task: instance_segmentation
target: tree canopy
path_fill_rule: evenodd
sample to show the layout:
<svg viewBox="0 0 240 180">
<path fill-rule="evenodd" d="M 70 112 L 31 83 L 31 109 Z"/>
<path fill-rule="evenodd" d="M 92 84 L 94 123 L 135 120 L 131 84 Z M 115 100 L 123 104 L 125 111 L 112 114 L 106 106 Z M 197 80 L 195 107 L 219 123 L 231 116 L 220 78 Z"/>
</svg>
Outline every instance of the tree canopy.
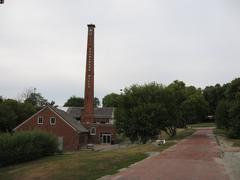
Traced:
<svg viewBox="0 0 240 180">
<path fill-rule="evenodd" d="M 231 82 L 226 84 L 221 87 L 219 87 L 222 94 L 221 99 L 220 97 L 217 103 L 215 114 L 217 127 L 219 128 L 226 129 L 228 133 L 229 137 L 236 138 L 240 138 L 240 78 L 237 78 L 232 81 Z"/>
<path fill-rule="evenodd" d="M 64 105 L 66 107 L 75 107 L 73 106 L 78 107 L 83 107 L 84 105 L 84 99 L 80 97 L 72 96 L 71 96 Z"/>
<path fill-rule="evenodd" d="M 171 136 L 175 136 L 177 127 L 185 127 L 187 123 L 196 123 L 204 120 L 208 112 L 208 104 L 205 100 L 200 89 L 197 89 L 191 86 L 187 88 L 182 81 L 175 81 L 166 87 L 160 84 L 155 83 L 155 82 L 143 85 L 133 85 L 129 88 L 125 88 L 123 93 L 117 98 L 117 107 L 115 111 L 116 125 L 119 132 L 124 133 L 129 137 L 131 141 L 138 141 L 144 143 L 149 140 L 155 138 L 159 135 L 160 131 L 164 131 Z"/>
<path fill-rule="evenodd" d="M 21 123 L 35 113 L 37 110 L 33 105 L 27 102 L 24 102 L 24 103 L 11 99 L 2 99 L 4 100 L 0 101 L 0 131 L 3 132 L 11 132 L 15 126 L 16 128 L 16 126 Z"/>
<path fill-rule="evenodd" d="M 64 107 L 84 107 L 84 98 L 75 96 L 76 95 L 71 96 L 67 101 L 67 102 L 64 103 Z M 100 102 L 98 98 L 96 96 L 94 99 L 94 107 L 96 107 L 100 106 Z"/>
<path fill-rule="evenodd" d="M 118 99 L 120 95 L 119 95 L 115 93 L 111 93 L 111 94 L 106 95 L 102 100 L 103 107 L 117 107 L 118 105 Z"/>
</svg>

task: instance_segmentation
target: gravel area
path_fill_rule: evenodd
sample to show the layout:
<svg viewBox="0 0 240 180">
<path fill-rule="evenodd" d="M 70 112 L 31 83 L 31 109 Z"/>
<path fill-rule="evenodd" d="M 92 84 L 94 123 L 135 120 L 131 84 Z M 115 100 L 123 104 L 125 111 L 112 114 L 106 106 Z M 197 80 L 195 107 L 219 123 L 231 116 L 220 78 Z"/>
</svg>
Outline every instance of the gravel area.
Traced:
<svg viewBox="0 0 240 180">
<path fill-rule="evenodd" d="M 228 174 L 229 174 L 231 180 L 239 180 L 240 178 L 240 148 L 238 147 L 232 147 L 232 142 L 228 141 L 225 137 L 219 136 L 217 136 L 217 138 L 219 142 L 221 148 L 222 154 L 222 156 L 223 162 Z"/>
</svg>

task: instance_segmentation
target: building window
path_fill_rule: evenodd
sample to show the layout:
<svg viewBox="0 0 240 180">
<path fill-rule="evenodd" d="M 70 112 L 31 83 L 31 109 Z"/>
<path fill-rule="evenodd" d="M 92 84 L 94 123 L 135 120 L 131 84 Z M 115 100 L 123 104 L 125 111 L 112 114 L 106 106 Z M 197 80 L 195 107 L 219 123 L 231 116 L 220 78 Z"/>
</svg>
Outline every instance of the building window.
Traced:
<svg viewBox="0 0 240 180">
<path fill-rule="evenodd" d="M 39 118 L 38 116 L 37 123 L 38 124 L 43 124 L 43 121 L 44 119 L 41 115 Z"/>
<path fill-rule="evenodd" d="M 96 135 L 96 128 L 95 127 L 91 127 L 90 131 L 90 135 Z"/>
<path fill-rule="evenodd" d="M 55 117 L 51 117 L 50 120 L 50 125 L 55 125 L 56 123 L 56 118 Z"/>
</svg>

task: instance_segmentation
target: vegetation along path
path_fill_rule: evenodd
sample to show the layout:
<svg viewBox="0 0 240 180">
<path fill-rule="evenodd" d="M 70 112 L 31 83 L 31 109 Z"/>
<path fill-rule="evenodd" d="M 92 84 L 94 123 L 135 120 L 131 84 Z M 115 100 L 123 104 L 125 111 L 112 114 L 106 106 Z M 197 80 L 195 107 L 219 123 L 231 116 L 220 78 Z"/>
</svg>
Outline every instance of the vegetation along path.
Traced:
<svg viewBox="0 0 240 180">
<path fill-rule="evenodd" d="M 213 134 L 212 129 L 202 128 L 204 129 L 199 129 L 191 136 L 181 141 L 177 144 L 164 151 L 155 157 L 149 158 L 111 177 L 101 178 L 104 179 L 124 180 L 128 179 L 145 180 L 157 179 L 178 180 L 227 180 L 230 178 L 227 174 L 221 159 L 221 151 L 219 147 Z"/>
</svg>

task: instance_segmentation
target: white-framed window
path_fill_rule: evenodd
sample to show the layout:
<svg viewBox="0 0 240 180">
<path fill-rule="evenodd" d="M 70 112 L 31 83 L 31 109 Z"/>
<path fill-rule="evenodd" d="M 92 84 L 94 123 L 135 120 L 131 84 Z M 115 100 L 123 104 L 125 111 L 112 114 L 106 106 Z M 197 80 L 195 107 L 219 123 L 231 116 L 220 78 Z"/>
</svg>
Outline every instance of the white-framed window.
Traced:
<svg viewBox="0 0 240 180">
<path fill-rule="evenodd" d="M 50 125 L 55 125 L 56 123 L 56 118 L 54 117 L 50 117 Z"/>
<path fill-rule="evenodd" d="M 95 127 L 91 127 L 90 131 L 90 135 L 96 135 L 96 128 Z"/>
<path fill-rule="evenodd" d="M 43 124 L 44 118 L 41 116 L 40 115 L 37 119 L 37 124 Z"/>
</svg>

